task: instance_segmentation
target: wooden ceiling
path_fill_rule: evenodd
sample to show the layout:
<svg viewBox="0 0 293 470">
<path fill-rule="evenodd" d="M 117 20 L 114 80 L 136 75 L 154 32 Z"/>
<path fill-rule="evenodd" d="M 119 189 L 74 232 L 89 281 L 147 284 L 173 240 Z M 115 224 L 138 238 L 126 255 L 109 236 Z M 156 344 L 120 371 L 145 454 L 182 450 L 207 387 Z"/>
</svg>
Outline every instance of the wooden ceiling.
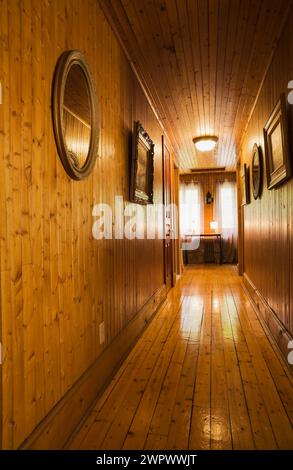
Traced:
<svg viewBox="0 0 293 470">
<path fill-rule="evenodd" d="M 177 163 L 182 171 L 187 172 L 192 168 L 224 166 L 228 169 L 236 169 L 236 150 L 246 125 L 258 92 L 292 1 L 286 0 L 100 0 L 103 10 L 115 30 L 161 121 L 174 147 Z M 219 140 L 216 150 L 207 154 L 196 151 L 191 138 L 203 134 L 216 134 Z"/>
</svg>

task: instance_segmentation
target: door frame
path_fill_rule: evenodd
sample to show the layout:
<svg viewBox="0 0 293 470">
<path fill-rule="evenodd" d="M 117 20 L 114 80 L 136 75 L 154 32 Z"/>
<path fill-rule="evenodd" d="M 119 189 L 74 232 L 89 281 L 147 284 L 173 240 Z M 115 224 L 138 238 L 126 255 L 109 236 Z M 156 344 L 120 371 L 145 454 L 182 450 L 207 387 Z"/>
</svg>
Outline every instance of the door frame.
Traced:
<svg viewBox="0 0 293 470">
<path fill-rule="evenodd" d="M 241 277 L 243 275 L 245 267 L 244 266 L 244 206 L 242 206 L 241 193 L 241 162 L 240 157 L 237 163 L 236 179 L 237 191 L 238 220 L 238 266 L 237 264 L 238 269 L 238 273 Z"/>
<path fill-rule="evenodd" d="M 174 228 L 176 234 L 176 238 L 174 240 L 174 271 L 175 281 L 181 274 L 181 261 L 180 238 L 180 226 L 179 222 L 180 218 L 179 191 L 180 185 L 180 175 L 178 166 L 173 162 L 173 177 L 174 187 L 173 196 L 174 204 L 177 209 L 177 213 L 173 220 Z"/>
<path fill-rule="evenodd" d="M 165 235 L 166 233 L 166 215 L 165 200 L 166 202 L 165 173 L 166 166 L 165 157 L 165 147 L 170 154 L 169 167 L 170 189 L 170 204 L 174 203 L 174 197 L 173 190 L 174 186 L 173 181 L 173 156 L 168 145 L 166 143 L 164 135 L 162 135 L 162 178 L 163 200 L 164 207 L 163 214 L 163 236 L 164 234 L 163 242 L 164 276 L 164 282 L 167 286 L 167 276 L 166 243 Z M 174 265 L 175 267 L 174 258 L 174 239 L 170 238 L 170 242 L 171 248 L 170 247 L 171 259 L 171 288 L 175 286 L 176 280 L 176 276 L 174 276 Z M 174 223 L 172 210 L 170 214 L 170 219 L 171 233 L 172 235 L 174 229 L 173 225 Z"/>
</svg>

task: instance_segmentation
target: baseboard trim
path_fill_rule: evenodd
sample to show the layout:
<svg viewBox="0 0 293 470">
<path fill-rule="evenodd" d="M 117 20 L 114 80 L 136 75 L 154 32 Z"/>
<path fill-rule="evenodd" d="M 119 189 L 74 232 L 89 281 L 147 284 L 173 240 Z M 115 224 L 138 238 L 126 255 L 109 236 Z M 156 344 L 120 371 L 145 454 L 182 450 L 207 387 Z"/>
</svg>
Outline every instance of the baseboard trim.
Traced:
<svg viewBox="0 0 293 470">
<path fill-rule="evenodd" d="M 62 449 L 72 434 L 89 411 L 99 396 L 111 379 L 123 361 L 159 308 L 166 298 L 167 294 L 166 286 L 162 285 L 129 323 L 86 371 L 71 388 L 61 399 L 21 445 L 19 449 L 47 450 Z"/>
<path fill-rule="evenodd" d="M 243 284 L 246 291 L 260 319 L 269 332 L 280 351 L 285 360 L 288 367 L 292 373 L 292 366 L 290 367 L 287 361 L 289 351 L 288 346 L 289 341 L 292 341 L 293 337 L 277 317 L 275 313 L 268 304 L 262 295 L 246 273 L 243 273 Z"/>
</svg>

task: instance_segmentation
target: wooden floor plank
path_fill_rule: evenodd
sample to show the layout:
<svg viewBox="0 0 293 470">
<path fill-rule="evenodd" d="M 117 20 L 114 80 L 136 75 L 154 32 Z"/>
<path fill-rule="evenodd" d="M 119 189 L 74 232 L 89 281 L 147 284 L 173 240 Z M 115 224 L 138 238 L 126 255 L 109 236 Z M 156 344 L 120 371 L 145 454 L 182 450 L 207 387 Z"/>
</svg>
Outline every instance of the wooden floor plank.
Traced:
<svg viewBox="0 0 293 470">
<path fill-rule="evenodd" d="M 293 397 L 292 392 L 293 378 L 287 366 L 284 362 L 277 348 L 272 341 L 268 341 L 268 337 L 264 329 L 260 323 L 255 312 L 251 307 L 251 305 L 247 297 L 243 294 L 242 298 L 245 304 L 249 321 L 254 332 L 257 337 L 262 353 L 264 359 L 280 396 L 284 407 L 290 420 L 292 427 L 293 425 Z"/>
<path fill-rule="evenodd" d="M 188 449 L 190 430 L 190 425 L 192 410 L 193 398 L 199 350 L 199 342 L 202 324 L 203 310 L 203 303 L 195 297 L 191 303 L 190 308 L 190 321 L 192 325 L 191 332 L 189 337 L 185 356 L 181 374 L 179 379 L 171 421 L 168 436 L 167 449 Z"/>
<path fill-rule="evenodd" d="M 220 306 L 224 343 L 224 351 L 225 371 L 227 384 L 229 409 L 231 429 L 232 443 L 233 449 L 253 449 L 255 448 L 251 426 L 242 380 L 234 340 L 231 324 L 226 302 L 226 297 L 222 295 L 220 298 Z"/>
<path fill-rule="evenodd" d="M 224 351 L 224 344 L 221 320 L 220 301 L 216 280 L 214 282 L 215 287 L 212 292 L 212 350 L 211 373 L 211 449 L 232 449 L 232 444 L 231 427 L 229 414 L 228 393 L 225 370 Z"/>
<path fill-rule="evenodd" d="M 245 332 L 246 339 L 249 349 L 252 354 L 252 360 L 254 367 L 258 373 L 258 380 L 260 391 L 262 395 L 278 446 L 282 449 L 293 449 L 293 438 L 292 427 L 276 387 L 262 354 L 260 345 L 254 332 L 251 327 L 247 317 L 246 308 L 241 299 L 244 294 L 240 292 L 234 294 L 234 300 L 236 307 L 242 314 L 240 312 L 240 320 L 242 327 Z"/>
<path fill-rule="evenodd" d="M 201 334 L 199 355 L 197 371 L 197 375 L 195 379 L 195 385 L 190 433 L 189 448 L 192 449 L 202 449 L 206 450 L 210 449 L 211 437 L 211 302 L 209 294 L 204 294 L 204 315 Z"/>
<path fill-rule="evenodd" d="M 148 434 L 147 441 L 146 440 L 145 450 L 163 450 L 167 449 L 167 436 L 163 435 L 152 434 Z"/>
<path fill-rule="evenodd" d="M 164 311 L 164 319 L 162 328 L 158 333 L 157 326 L 160 322 L 160 316 L 156 317 L 136 346 L 139 357 L 134 360 L 128 374 L 124 374 L 106 403 L 101 408 L 99 402 L 94 411 L 96 415 L 93 426 L 90 428 L 85 438 L 79 446 L 83 449 L 97 449 L 102 448 L 113 449 L 122 447 L 134 415 L 138 406 L 153 369 L 159 358 L 162 363 L 161 353 L 170 334 L 176 326 L 176 319 L 178 327 L 180 320 L 180 316 L 177 316 L 183 297 L 179 296 L 174 297 L 174 290 L 170 295 Z M 147 341 L 144 346 L 145 336 L 149 337 L 151 335 L 153 342 Z M 185 287 L 191 280 L 191 275 L 186 281 Z M 180 282 L 177 287 L 180 289 Z"/>
<path fill-rule="evenodd" d="M 245 335 L 241 325 L 237 310 L 232 296 L 227 296 L 226 299 L 234 340 L 235 347 L 239 364 L 239 368 L 242 380 L 247 405 L 250 419 L 254 442 L 256 449 L 276 449 L 277 445 L 267 411 L 263 400 L 261 394 L 257 377 L 257 371 L 254 367 L 252 360 L 252 355 L 247 344 Z"/>
<path fill-rule="evenodd" d="M 187 320 L 185 317 L 182 324 L 179 319 L 178 323 L 168 339 L 160 357 L 159 357 L 149 381 L 144 392 L 138 408 L 133 420 L 125 441 L 123 448 L 126 449 L 132 449 L 143 448 L 145 443 L 150 425 L 160 394 L 164 382 L 166 378 L 167 371 L 171 369 L 173 364 L 178 362 L 182 364 L 186 350 L 186 342 L 181 340 L 180 335 L 181 326 L 185 327 Z"/>
<path fill-rule="evenodd" d="M 145 449 L 152 450 L 175 449 L 287 449 L 293 447 L 292 414 L 293 381 L 288 368 L 268 337 L 266 329 L 261 324 L 248 299 L 234 268 L 230 266 L 188 266 L 174 289 L 169 292 L 168 298 L 133 349 L 70 443 L 69 449 Z"/>
</svg>

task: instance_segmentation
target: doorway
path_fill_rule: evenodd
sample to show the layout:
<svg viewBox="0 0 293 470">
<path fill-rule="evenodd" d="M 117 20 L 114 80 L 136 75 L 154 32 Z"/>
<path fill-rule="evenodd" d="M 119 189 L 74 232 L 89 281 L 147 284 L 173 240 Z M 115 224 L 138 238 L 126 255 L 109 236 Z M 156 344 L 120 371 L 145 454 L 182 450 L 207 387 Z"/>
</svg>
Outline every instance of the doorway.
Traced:
<svg viewBox="0 0 293 470">
<path fill-rule="evenodd" d="M 236 172 L 214 172 L 210 171 L 194 172 L 194 174 L 181 174 L 180 179 L 180 235 L 182 240 L 185 240 L 185 248 L 183 252 L 184 264 L 209 264 L 213 263 L 220 264 L 225 263 L 236 264 L 238 256 L 237 244 L 238 234 L 237 193 L 236 176 Z"/>
</svg>

